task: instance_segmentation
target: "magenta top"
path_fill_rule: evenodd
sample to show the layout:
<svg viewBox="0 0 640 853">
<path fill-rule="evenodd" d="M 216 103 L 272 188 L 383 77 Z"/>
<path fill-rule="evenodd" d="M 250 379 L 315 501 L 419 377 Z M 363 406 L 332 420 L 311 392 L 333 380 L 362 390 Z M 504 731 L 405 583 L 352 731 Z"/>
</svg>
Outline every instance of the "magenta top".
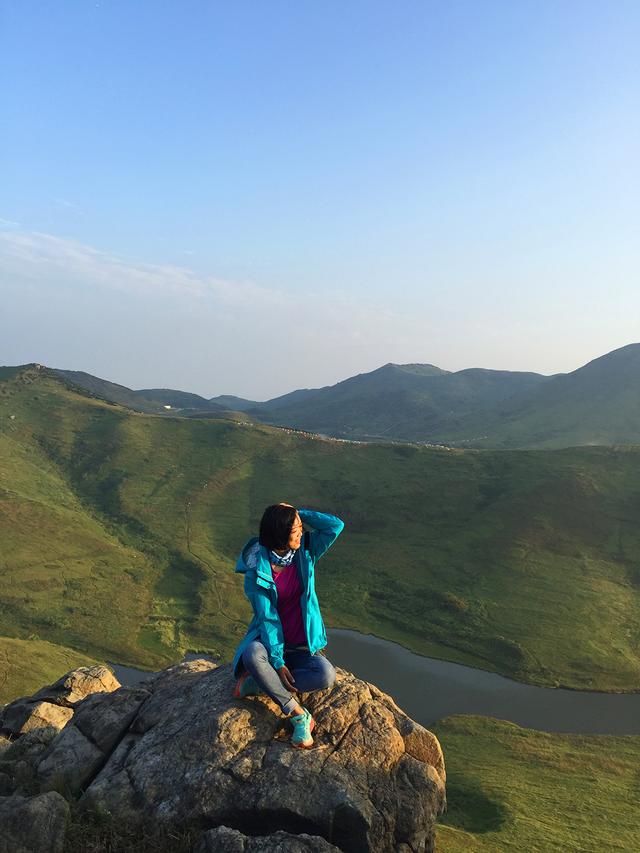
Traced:
<svg viewBox="0 0 640 853">
<path fill-rule="evenodd" d="M 291 564 L 280 571 L 272 571 L 272 575 L 276 585 L 278 597 L 277 608 L 283 630 L 285 645 L 298 645 L 308 643 L 302 617 L 300 601 L 302 593 L 302 588 L 298 576 L 297 568 L 294 560 Z"/>
</svg>

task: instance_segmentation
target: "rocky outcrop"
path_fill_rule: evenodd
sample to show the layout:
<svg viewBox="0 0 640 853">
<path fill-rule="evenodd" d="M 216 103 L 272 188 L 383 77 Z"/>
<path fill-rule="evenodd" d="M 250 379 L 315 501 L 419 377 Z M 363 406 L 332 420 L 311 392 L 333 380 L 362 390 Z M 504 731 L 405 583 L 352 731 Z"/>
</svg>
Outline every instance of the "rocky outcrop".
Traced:
<svg viewBox="0 0 640 853">
<path fill-rule="evenodd" d="M 65 827 L 70 811 L 69 803 L 56 791 L 28 798 L 18 796 L 0 797 L 0 853 L 63 853 L 64 847 Z"/>
<path fill-rule="evenodd" d="M 51 685 L 44 687 L 31 697 L 18 699 L 4 706 L 0 712 L 0 732 L 15 736 L 36 729 L 52 726 L 61 731 L 73 715 L 73 708 L 89 695 L 98 692 L 108 692 L 116 690 L 120 684 L 107 667 L 99 665 L 88 667 L 81 667 L 66 674 Z"/>
<path fill-rule="evenodd" d="M 198 853 L 217 851 L 331 851 L 433 851 L 435 820 L 445 804 L 445 775 L 443 755 L 436 737 L 406 716 L 386 693 L 340 669 L 333 688 L 301 697 L 316 719 L 314 749 L 298 750 L 291 748 L 289 724 L 266 695 L 234 701 L 231 668 L 199 659 L 172 667 L 135 686 L 92 694 L 74 707 L 73 717 L 59 733 L 52 729 L 25 733 L 0 755 L 0 773 L 20 762 L 31 768 L 30 784 L 42 791 L 61 791 L 77 808 L 108 815 L 129 826 L 148 825 L 195 829 L 204 834 L 196 847 Z M 18 793 L 23 793 L 15 771 L 11 777 Z M 23 742 L 21 755 L 13 754 Z"/>
<path fill-rule="evenodd" d="M 192 853 L 339 853 L 339 849 L 319 836 L 312 836 L 302 833 L 298 835 L 279 831 L 267 836 L 247 836 L 240 832 L 224 826 L 204 832 L 204 834 Z"/>
<path fill-rule="evenodd" d="M 55 740 L 46 754 L 39 763 L 37 773 L 41 789 L 46 790 L 51 788 L 75 795 L 94 778 L 129 727 L 142 703 L 152 694 L 146 689 L 123 687 L 110 694 L 95 694 L 82 702 L 75 714 L 73 721 Z"/>
<path fill-rule="evenodd" d="M 47 702 L 21 701 L 6 709 L 3 715 L 2 724 L 5 730 L 15 735 L 22 734 L 37 729 L 51 727 L 61 731 L 73 715 L 73 711 L 70 707 L 66 707 Z"/>
<path fill-rule="evenodd" d="M 0 774 L 9 779 L 9 783 L 4 779 L 0 778 L 0 787 L 3 793 L 11 793 L 15 791 L 22 793 L 32 792 L 35 786 L 35 778 L 36 768 L 47 748 L 52 741 L 58 734 L 58 730 L 53 727 L 42 727 L 28 732 L 20 737 L 6 742 L 7 746 L 0 751 Z"/>
</svg>

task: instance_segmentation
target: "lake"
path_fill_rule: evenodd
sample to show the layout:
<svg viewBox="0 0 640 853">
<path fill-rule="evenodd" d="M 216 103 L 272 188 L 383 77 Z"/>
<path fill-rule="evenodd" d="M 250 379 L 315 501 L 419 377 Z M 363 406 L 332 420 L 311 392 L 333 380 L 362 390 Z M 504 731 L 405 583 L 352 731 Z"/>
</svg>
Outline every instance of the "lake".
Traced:
<svg viewBox="0 0 640 853">
<path fill-rule="evenodd" d="M 335 664 L 374 684 L 393 697 L 395 701 L 410 717 L 426 726 L 445 716 L 456 714 L 472 714 L 497 718 L 535 729 L 552 732 L 628 735 L 640 733 L 640 694 L 611 694 L 539 687 L 520 683 L 494 673 L 454 663 L 421 656 L 395 643 L 347 629 L 328 629 L 327 657 Z M 121 684 L 134 684 L 149 676 L 149 672 L 110 663 Z M 184 659 L 196 659 L 204 656 L 190 653 Z"/>
</svg>

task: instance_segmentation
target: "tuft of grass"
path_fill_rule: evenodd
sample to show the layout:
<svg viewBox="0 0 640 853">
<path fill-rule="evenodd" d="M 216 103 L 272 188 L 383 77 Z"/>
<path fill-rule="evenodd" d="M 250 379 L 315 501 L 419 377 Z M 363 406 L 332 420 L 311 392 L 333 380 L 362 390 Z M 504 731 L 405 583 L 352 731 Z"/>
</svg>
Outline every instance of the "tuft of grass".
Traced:
<svg viewBox="0 0 640 853">
<path fill-rule="evenodd" d="M 65 853 L 159 853 L 190 853 L 204 829 L 200 826 L 166 827 L 156 821 L 149 821 L 134 824 L 120 819 L 115 820 L 110 813 L 94 809 L 90 810 L 82 809 L 76 803 L 72 803 L 65 839 Z"/>
</svg>

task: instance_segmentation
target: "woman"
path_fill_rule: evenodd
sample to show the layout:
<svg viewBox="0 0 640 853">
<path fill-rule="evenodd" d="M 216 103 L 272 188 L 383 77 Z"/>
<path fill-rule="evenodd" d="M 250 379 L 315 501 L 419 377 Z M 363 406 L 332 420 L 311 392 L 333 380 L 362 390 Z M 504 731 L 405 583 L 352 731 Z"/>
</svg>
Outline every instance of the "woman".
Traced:
<svg viewBox="0 0 640 853">
<path fill-rule="evenodd" d="M 272 698 L 293 723 L 292 746 L 306 749 L 314 745 L 311 733 L 315 724 L 311 714 L 298 701 L 293 692 L 310 692 L 331 687 L 335 680 L 335 669 L 320 651 L 328 644 L 315 590 L 314 577 L 315 563 L 331 546 L 344 527 L 344 523 L 335 516 L 303 509 L 296 510 L 291 504 L 281 503 L 266 507 L 260 525 L 260 536 L 249 539 L 242 549 L 235 571 L 245 574 L 244 589 L 253 609 L 253 618 L 234 656 L 232 669 L 237 680 L 233 696 L 240 698 L 264 692 Z M 312 530 L 303 534 L 303 522 Z"/>
</svg>

